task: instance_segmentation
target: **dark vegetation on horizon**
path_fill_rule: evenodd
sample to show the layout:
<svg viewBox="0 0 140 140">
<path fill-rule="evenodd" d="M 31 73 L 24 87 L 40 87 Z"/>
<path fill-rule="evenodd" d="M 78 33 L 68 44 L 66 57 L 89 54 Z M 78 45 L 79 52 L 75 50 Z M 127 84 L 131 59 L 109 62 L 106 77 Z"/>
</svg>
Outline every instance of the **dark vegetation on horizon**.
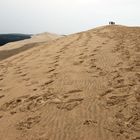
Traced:
<svg viewBox="0 0 140 140">
<path fill-rule="evenodd" d="M 21 34 L 0 34 L 0 46 L 4 45 L 10 42 L 18 41 L 31 38 L 31 35 Z"/>
</svg>

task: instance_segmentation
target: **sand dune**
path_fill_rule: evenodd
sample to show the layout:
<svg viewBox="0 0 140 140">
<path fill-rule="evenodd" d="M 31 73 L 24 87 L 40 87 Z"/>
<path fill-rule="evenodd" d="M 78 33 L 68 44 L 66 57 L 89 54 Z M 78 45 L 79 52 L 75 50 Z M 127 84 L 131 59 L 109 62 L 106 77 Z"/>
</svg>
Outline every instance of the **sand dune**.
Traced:
<svg viewBox="0 0 140 140">
<path fill-rule="evenodd" d="M 0 136 L 1 140 L 139 140 L 140 138 L 140 28 L 113 25 L 109 26 L 106 26 L 60 38 L 48 44 L 43 44 L 38 47 L 33 48 L 29 50 L 0 61 Z"/>
<path fill-rule="evenodd" d="M 0 51 L 3 50 L 9 50 L 21 47 L 24 45 L 32 43 L 38 43 L 47 42 L 58 38 L 62 36 L 55 34 L 48 33 L 47 32 L 43 33 L 34 35 L 29 39 L 27 39 L 19 41 L 8 43 L 7 44 L 2 46 L 1 48 L 0 46 Z"/>
<path fill-rule="evenodd" d="M 45 45 L 52 42 L 52 41 L 57 39 L 61 37 L 62 37 L 62 36 L 54 34 L 48 33 L 43 33 L 41 34 L 34 35 L 30 38 L 32 39 L 21 40 L 23 41 L 18 41 L 10 43 L 7 44 L 2 46 L 1 48 L 0 46 L 0 60 L 3 60 L 14 55 L 22 52 L 32 48 L 40 46 Z"/>
</svg>

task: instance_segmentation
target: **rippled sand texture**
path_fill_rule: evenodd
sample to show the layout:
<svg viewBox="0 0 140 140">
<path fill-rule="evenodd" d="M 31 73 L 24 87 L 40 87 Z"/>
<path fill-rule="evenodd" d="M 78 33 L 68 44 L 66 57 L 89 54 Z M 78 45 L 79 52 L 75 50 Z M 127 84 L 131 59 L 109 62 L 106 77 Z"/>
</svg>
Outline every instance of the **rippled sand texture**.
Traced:
<svg viewBox="0 0 140 140">
<path fill-rule="evenodd" d="M 47 44 L 41 44 L 37 47 L 30 49 L 8 58 L 0 61 L 0 139 L 3 140 L 139 140 L 140 138 L 140 28 L 112 25 L 110 26 L 106 26 L 60 38 L 54 40 Z"/>
</svg>

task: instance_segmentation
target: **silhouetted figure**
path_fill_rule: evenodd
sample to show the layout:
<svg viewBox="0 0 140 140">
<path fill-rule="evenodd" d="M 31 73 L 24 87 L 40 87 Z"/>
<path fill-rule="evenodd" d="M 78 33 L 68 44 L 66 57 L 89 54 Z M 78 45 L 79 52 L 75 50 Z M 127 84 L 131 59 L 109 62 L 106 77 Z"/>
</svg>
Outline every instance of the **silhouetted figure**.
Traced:
<svg viewBox="0 0 140 140">
<path fill-rule="evenodd" d="M 109 21 L 109 25 L 115 25 L 115 22 L 111 21 L 110 23 Z"/>
</svg>

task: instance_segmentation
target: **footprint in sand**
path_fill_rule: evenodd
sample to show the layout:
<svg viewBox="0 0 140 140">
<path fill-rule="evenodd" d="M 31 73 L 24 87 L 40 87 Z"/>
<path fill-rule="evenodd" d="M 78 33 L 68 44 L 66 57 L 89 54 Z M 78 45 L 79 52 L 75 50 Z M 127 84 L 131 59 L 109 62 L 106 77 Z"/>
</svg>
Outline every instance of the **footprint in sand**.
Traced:
<svg viewBox="0 0 140 140">
<path fill-rule="evenodd" d="M 103 46 L 98 46 L 95 48 L 99 49 Z"/>
<path fill-rule="evenodd" d="M 136 137 L 131 140 L 140 140 L 140 137 Z"/>
<path fill-rule="evenodd" d="M 31 79 L 27 77 L 28 78 L 24 77 L 23 80 L 25 81 L 29 81 Z"/>
<path fill-rule="evenodd" d="M 81 53 L 77 56 L 83 56 L 84 54 L 85 53 Z"/>
<path fill-rule="evenodd" d="M 112 96 L 108 98 L 106 102 L 107 106 L 112 106 L 120 104 L 122 104 L 126 103 L 127 97 L 130 95 L 124 95 L 122 96 Z"/>
<path fill-rule="evenodd" d="M 96 53 L 96 55 L 99 50 L 99 48 L 97 48 L 93 50 L 93 53 Z"/>
<path fill-rule="evenodd" d="M 10 111 L 10 115 L 11 113 L 12 115 L 16 113 L 21 112 L 34 111 L 45 105 L 47 102 L 50 103 L 56 104 L 59 105 L 58 108 L 67 108 L 70 109 L 68 110 L 72 109 L 79 104 L 82 99 L 78 98 L 80 99 L 69 99 L 64 102 L 61 101 L 55 94 L 56 93 L 51 93 L 49 90 L 48 92 L 40 95 L 37 95 L 39 94 L 31 96 L 29 95 L 22 96 L 5 103 L 1 106 L 0 107 L 0 111 Z M 62 107 L 62 103 L 64 103 L 64 106 Z"/>
<path fill-rule="evenodd" d="M 57 108 L 63 110 L 64 109 L 70 111 L 74 109 L 76 107 L 81 104 L 84 99 L 82 97 L 78 97 L 81 96 L 78 94 L 82 92 L 82 90 L 76 89 L 75 90 L 71 90 L 63 94 L 62 98 L 61 99 L 61 103 L 60 101 L 57 105 Z M 77 97 L 75 96 L 77 93 Z"/>
<path fill-rule="evenodd" d="M 4 95 L 0 95 L 0 99 L 6 96 Z"/>
<path fill-rule="evenodd" d="M 60 65 L 56 63 L 55 62 L 54 67 L 58 67 Z"/>
<path fill-rule="evenodd" d="M 85 61 L 83 60 L 78 60 L 80 61 L 76 61 L 72 64 L 75 65 L 79 65 L 83 63 Z"/>
<path fill-rule="evenodd" d="M 104 45 L 108 43 L 104 42 L 102 44 Z"/>
<path fill-rule="evenodd" d="M 110 88 L 106 90 L 100 94 L 101 97 L 105 96 L 113 92 L 115 90 L 112 88 Z"/>
<path fill-rule="evenodd" d="M 105 76 L 109 73 L 106 71 L 105 71 L 102 70 L 99 72 L 99 76 Z"/>
<path fill-rule="evenodd" d="M 33 117 L 29 117 L 26 119 L 18 123 L 17 122 L 16 129 L 19 130 L 28 130 L 35 126 L 37 124 L 41 121 L 41 116 L 37 116 Z"/>
<path fill-rule="evenodd" d="M 87 55 L 83 55 L 78 58 L 84 60 L 87 58 Z"/>
<path fill-rule="evenodd" d="M 88 56 L 93 57 L 97 54 L 93 53 Z"/>
<path fill-rule="evenodd" d="M 27 76 L 27 73 L 24 73 L 19 76 L 23 77 Z"/>
<path fill-rule="evenodd" d="M 30 95 L 25 95 L 27 96 L 22 96 L 17 98 L 5 103 L 1 106 L 0 105 L 0 110 L 3 111 L 8 111 L 16 108 L 22 104 L 29 96 Z"/>
<path fill-rule="evenodd" d="M 20 71 L 16 71 L 16 74 L 20 75 L 21 73 L 22 75 L 22 71 L 18 70 Z"/>
<path fill-rule="evenodd" d="M 91 120 L 85 120 L 83 124 L 84 125 L 89 126 L 93 126 L 97 125 L 97 121 Z"/>
<path fill-rule="evenodd" d="M 71 90 L 66 93 L 66 94 L 70 94 L 82 92 L 84 90 L 74 89 L 76 90 Z"/>
<path fill-rule="evenodd" d="M 60 57 L 60 55 L 58 55 L 53 58 L 56 60 L 58 60 Z"/>
<path fill-rule="evenodd" d="M 0 81 L 1 81 L 5 78 L 2 77 L 0 77 Z"/>
<path fill-rule="evenodd" d="M 4 89 L 0 88 L 0 92 L 1 91 Z"/>
<path fill-rule="evenodd" d="M 45 73 L 50 73 L 55 71 L 55 68 L 53 68 L 49 70 Z"/>
<path fill-rule="evenodd" d="M 50 79 L 46 81 L 42 84 L 40 86 L 41 89 L 44 90 L 48 87 L 48 85 L 54 82 L 54 80 Z"/>
<path fill-rule="evenodd" d="M 38 89 L 37 88 L 33 88 L 33 91 L 37 91 Z"/>
<path fill-rule="evenodd" d="M 70 99 L 61 103 L 60 102 L 57 106 L 57 108 L 63 110 L 64 109 L 70 111 L 74 109 L 74 108 L 82 103 L 83 99 L 84 98 L 79 98 L 75 99 Z"/>
</svg>

